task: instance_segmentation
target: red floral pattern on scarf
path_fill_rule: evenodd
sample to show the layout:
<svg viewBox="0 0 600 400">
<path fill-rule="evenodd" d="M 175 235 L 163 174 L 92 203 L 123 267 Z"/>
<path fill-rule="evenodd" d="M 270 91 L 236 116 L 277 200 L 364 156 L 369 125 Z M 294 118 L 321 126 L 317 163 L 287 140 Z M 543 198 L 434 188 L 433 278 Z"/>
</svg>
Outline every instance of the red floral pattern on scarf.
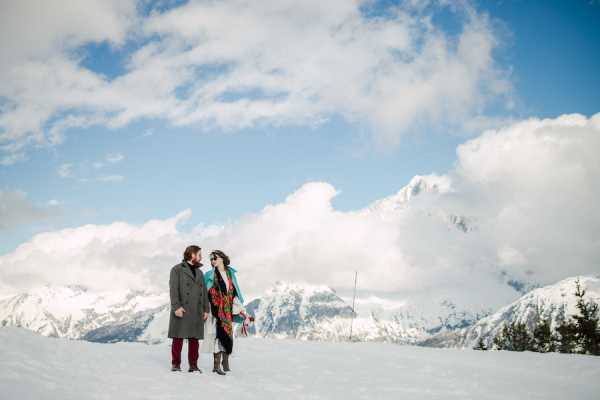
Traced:
<svg viewBox="0 0 600 400">
<path fill-rule="evenodd" d="M 209 290 L 210 296 L 211 294 L 213 304 L 217 307 L 217 314 L 218 322 L 222 327 L 228 336 L 232 337 L 233 331 L 233 324 L 232 307 L 235 290 L 229 270 L 226 271 L 226 274 L 229 288 L 226 293 L 222 292 L 218 281 L 222 280 L 221 274 L 215 269 L 215 277 L 213 286 Z"/>
</svg>

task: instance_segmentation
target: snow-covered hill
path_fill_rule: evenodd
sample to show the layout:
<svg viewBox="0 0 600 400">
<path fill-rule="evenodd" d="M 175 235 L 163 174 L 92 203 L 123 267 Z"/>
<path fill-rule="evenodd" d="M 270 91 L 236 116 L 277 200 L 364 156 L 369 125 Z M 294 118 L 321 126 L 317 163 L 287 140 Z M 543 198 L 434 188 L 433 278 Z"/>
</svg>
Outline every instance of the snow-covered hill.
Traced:
<svg viewBox="0 0 600 400">
<path fill-rule="evenodd" d="M 94 293 L 80 286 L 53 287 L 46 286 L 0 300 L 0 325 L 23 327 L 45 336 L 63 337 L 105 342 L 125 340 L 135 340 L 157 313 L 164 309 L 169 300 L 165 294 L 157 294 L 134 291 L 127 291 Z"/>
<path fill-rule="evenodd" d="M 378 341 L 396 343 L 415 343 L 435 333 L 465 326 L 475 321 L 478 316 L 467 312 L 457 312 L 448 301 L 438 306 L 438 314 L 428 319 L 418 312 L 416 307 L 409 304 L 403 304 L 384 312 L 378 309 L 376 301 L 362 300 L 353 318 L 352 308 L 329 287 L 285 282 L 278 282 L 261 297 L 249 303 L 247 309 L 251 314 L 256 316 L 256 323 L 249 331 L 264 337 L 292 338 L 310 340 L 335 341 Z"/>
<path fill-rule="evenodd" d="M 571 354 L 543 354 L 528 352 L 486 352 L 470 350 L 441 349 L 373 343 L 332 343 L 250 338 L 237 340 L 231 362 L 232 372 L 223 377 L 210 372 L 212 362 L 207 354 L 202 354 L 199 366 L 205 373 L 170 372 L 170 346 L 135 343 L 104 344 L 43 337 L 18 328 L 0 328 L 0 398 L 10 400 L 29 400 L 50 399 L 73 400 L 101 399 L 180 400 L 205 398 L 232 399 L 258 399 L 273 398 L 326 400 L 335 399 L 393 399 L 408 398 L 413 400 L 438 399 L 487 399 L 520 400 L 527 399 L 562 400 L 569 398 L 580 400 L 596 400 L 600 391 L 600 370 L 597 357 Z"/>
<path fill-rule="evenodd" d="M 513 303 L 493 314 L 479 311 L 458 310 L 450 300 L 437 305 L 429 303 L 427 314 L 414 300 L 386 306 L 384 311 L 378 306 L 382 299 L 360 298 L 354 315 L 349 301 L 341 298 L 332 288 L 298 283 L 278 282 L 263 295 L 247 304 L 248 312 L 256 317 L 256 323 L 250 327 L 250 333 L 264 337 L 327 341 L 373 341 L 441 347 L 472 347 L 481 336 L 489 343 L 505 321 L 524 321 L 531 325 L 541 316 L 552 320 L 554 325 L 567 314 L 575 312 L 574 277 L 550 286 L 533 290 Z M 43 335 L 100 342 L 139 341 L 149 343 L 160 343 L 166 340 L 169 316 L 168 294 L 158 294 L 139 292 L 116 292 L 94 293 L 79 286 L 55 287 L 45 286 L 0 301 L 0 325 L 23 327 Z M 600 300 L 600 285 L 598 277 L 581 277 L 582 285 L 588 289 L 588 296 Z"/>
<path fill-rule="evenodd" d="M 423 341 L 422 344 L 426 346 L 445 347 L 458 347 L 471 348 L 476 345 L 481 337 L 485 345 L 490 345 L 495 337 L 499 334 L 504 324 L 514 321 L 527 324 L 530 330 L 542 319 L 550 321 L 552 330 L 568 317 L 576 313 L 575 281 L 579 278 L 582 288 L 586 289 L 585 298 L 600 303 L 600 276 L 581 276 L 579 277 L 572 277 L 562 280 L 555 284 L 532 290 L 512 303 L 502 308 L 493 314 L 481 319 L 471 326 L 461 329 L 436 335 Z"/>
<path fill-rule="evenodd" d="M 457 312 L 449 302 L 438 305 L 438 314 L 425 318 L 414 305 L 405 304 L 382 311 L 378 302 L 371 299 L 360 299 L 354 318 L 351 306 L 330 287 L 286 282 L 278 282 L 260 297 L 247 304 L 248 313 L 256 316 L 256 323 L 250 327 L 249 333 L 266 337 L 329 341 L 379 341 L 395 343 L 416 343 L 440 331 L 445 331 L 468 325 L 478 318 L 477 314 Z M 159 343 L 166 340 L 170 310 L 168 303 L 168 294 L 158 294 L 139 292 L 114 292 L 94 293 L 80 286 L 54 287 L 45 286 L 0 301 L 0 325 L 23 327 L 45 336 L 62 337 L 99 342 L 138 341 L 149 343 Z"/>
<path fill-rule="evenodd" d="M 317 286 L 285 282 L 277 282 L 273 287 L 266 291 L 262 297 L 254 300 L 247 305 L 248 312 L 256 317 L 255 327 L 251 330 L 263 336 L 296 336 L 325 320 L 338 317 L 347 318 L 351 317 L 353 313 L 351 308 L 331 289 L 325 286 Z"/>
</svg>

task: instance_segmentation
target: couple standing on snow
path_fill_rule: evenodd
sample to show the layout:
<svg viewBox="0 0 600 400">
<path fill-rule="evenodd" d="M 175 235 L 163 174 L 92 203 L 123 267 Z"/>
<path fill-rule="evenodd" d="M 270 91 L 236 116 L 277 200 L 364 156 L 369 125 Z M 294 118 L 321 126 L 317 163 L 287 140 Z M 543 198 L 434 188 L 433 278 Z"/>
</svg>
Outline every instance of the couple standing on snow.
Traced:
<svg viewBox="0 0 600 400">
<path fill-rule="evenodd" d="M 198 367 L 199 340 L 204 340 L 203 352 L 213 352 L 213 372 L 223 376 L 229 370 L 229 357 L 233 350 L 234 322 L 242 323 L 244 333 L 247 322 L 254 319 L 246 315 L 243 305 L 243 298 L 236 277 L 236 270 L 230 266 L 229 256 L 219 250 L 212 251 L 210 255 L 211 269 L 204 274 L 201 270 L 201 248 L 195 245 L 186 247 L 182 261 L 171 269 L 169 282 L 171 307 L 168 335 L 172 339 L 171 356 L 172 371 L 181 371 L 181 355 L 184 339 L 188 339 L 188 354 L 189 372 L 202 372 Z"/>
</svg>

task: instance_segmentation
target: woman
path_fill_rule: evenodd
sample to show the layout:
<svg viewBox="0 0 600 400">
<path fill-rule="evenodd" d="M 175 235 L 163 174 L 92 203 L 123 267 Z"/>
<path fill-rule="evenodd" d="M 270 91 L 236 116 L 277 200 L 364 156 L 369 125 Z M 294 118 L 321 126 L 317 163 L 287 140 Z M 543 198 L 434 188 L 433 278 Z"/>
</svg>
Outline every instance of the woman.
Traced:
<svg viewBox="0 0 600 400">
<path fill-rule="evenodd" d="M 230 266 L 230 259 L 225 253 L 219 250 L 215 250 L 210 255 L 211 264 L 213 268 L 205 274 L 205 285 L 208 290 L 208 294 L 211 312 L 211 316 L 207 322 L 205 351 L 213 352 L 214 372 L 220 375 L 225 375 L 225 371 L 230 371 L 229 364 L 229 357 L 233 349 L 233 322 L 244 322 L 245 316 L 243 309 L 243 298 L 236 277 L 236 270 Z M 223 370 L 220 368 L 222 362 Z M 238 310 L 241 306 L 242 310 Z"/>
</svg>

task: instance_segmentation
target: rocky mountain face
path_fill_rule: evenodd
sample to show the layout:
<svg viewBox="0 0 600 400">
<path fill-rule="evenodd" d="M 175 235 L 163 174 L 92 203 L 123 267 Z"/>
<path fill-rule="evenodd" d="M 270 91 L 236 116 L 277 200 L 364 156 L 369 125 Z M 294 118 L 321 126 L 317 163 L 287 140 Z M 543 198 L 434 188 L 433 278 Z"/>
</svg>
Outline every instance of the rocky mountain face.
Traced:
<svg viewBox="0 0 600 400">
<path fill-rule="evenodd" d="M 135 340 L 157 313 L 164 309 L 169 300 L 165 294 L 156 294 L 134 291 L 94 293 L 80 286 L 53 287 L 46 286 L 0 300 L 0 325 L 23 327 L 45 336 L 60 337 L 105 342 Z"/>
<path fill-rule="evenodd" d="M 477 313 L 458 309 L 449 300 L 440 304 L 436 314 L 424 317 L 414 305 L 406 304 L 384 314 L 368 307 L 357 307 L 356 313 L 331 287 L 279 281 L 262 296 L 246 304 L 247 311 L 257 319 L 249 329 L 249 334 L 265 337 L 328 341 L 375 341 L 441 347 L 474 347 L 480 337 L 488 345 L 502 328 L 502 324 L 514 321 L 524 322 L 531 327 L 541 318 L 550 320 L 553 327 L 575 312 L 575 277 L 565 279 L 555 284 L 532 290 L 514 302 L 493 313 Z M 52 287 L 47 286 L 0 300 L 0 325 L 24 327 L 42 335 L 100 342 L 139 341 L 158 344 L 166 339 L 170 311 L 167 293 L 126 292 L 94 293 L 80 286 Z M 579 278 L 588 298 L 600 302 L 600 277 L 584 276 Z"/>
<path fill-rule="evenodd" d="M 254 300 L 247 305 L 247 311 L 256 317 L 256 321 L 250 333 L 257 333 L 263 336 L 297 336 L 309 329 L 317 326 L 323 321 L 334 318 L 350 318 L 353 314 L 352 309 L 328 287 L 296 284 L 283 282 L 278 282 L 260 298 Z"/>
<path fill-rule="evenodd" d="M 384 314 L 372 309 L 361 307 L 361 312 L 357 313 L 329 287 L 306 285 L 283 282 L 278 282 L 275 286 L 266 292 L 264 296 L 251 302 L 247 306 L 248 312 L 256 317 L 256 324 L 250 328 L 250 333 L 265 337 L 292 338 L 310 340 L 333 341 L 377 341 L 397 343 L 415 343 L 438 332 L 455 329 L 473 323 L 476 317 L 467 312 L 457 312 L 450 302 L 440 305 L 440 315 L 432 319 L 423 317 L 413 308 L 405 306 Z"/>
<path fill-rule="evenodd" d="M 586 291 L 585 298 L 600 303 L 600 276 L 581 276 L 563 279 L 555 284 L 533 289 L 512 303 L 500 309 L 496 312 L 479 320 L 472 325 L 459 329 L 434 335 L 420 342 L 423 346 L 471 348 L 475 346 L 481 338 L 486 345 L 491 345 L 493 340 L 501 331 L 503 326 L 512 322 L 525 323 L 530 331 L 542 320 L 548 320 L 552 329 L 554 329 L 573 314 L 577 313 L 575 291 L 575 282 L 578 278 L 581 285 Z"/>
<path fill-rule="evenodd" d="M 249 333 L 264 337 L 289 338 L 329 341 L 383 341 L 397 343 L 412 343 L 441 330 L 455 329 L 471 322 L 474 317 L 454 311 L 449 303 L 441 306 L 441 316 L 433 324 L 408 307 L 384 314 L 363 309 L 360 314 L 354 313 L 351 307 L 329 287 L 286 282 L 278 282 L 259 298 L 252 301 L 246 305 L 247 311 L 256 317 L 256 322 L 250 326 Z M 137 341 L 156 343 L 166 340 L 170 311 L 167 294 L 157 294 L 140 292 L 94 293 L 79 286 L 55 287 L 46 286 L 4 299 L 0 301 L 0 325 L 24 327 L 45 336 L 62 337 L 100 342 Z"/>
</svg>

